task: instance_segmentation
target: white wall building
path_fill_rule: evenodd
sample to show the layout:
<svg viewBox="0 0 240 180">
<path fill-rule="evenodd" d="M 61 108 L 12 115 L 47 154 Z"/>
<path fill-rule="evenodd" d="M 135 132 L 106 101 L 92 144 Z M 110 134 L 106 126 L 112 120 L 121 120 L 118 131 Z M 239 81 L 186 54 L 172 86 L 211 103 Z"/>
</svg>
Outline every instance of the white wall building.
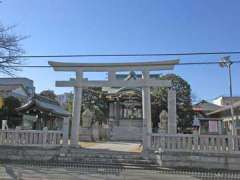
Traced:
<svg viewBox="0 0 240 180">
<path fill-rule="evenodd" d="M 227 96 L 220 96 L 216 98 L 211 102 L 219 106 L 226 106 L 231 105 L 231 101 L 233 104 L 235 103 L 239 101 L 240 101 L 240 96 L 235 96 L 231 97 Z"/>
</svg>

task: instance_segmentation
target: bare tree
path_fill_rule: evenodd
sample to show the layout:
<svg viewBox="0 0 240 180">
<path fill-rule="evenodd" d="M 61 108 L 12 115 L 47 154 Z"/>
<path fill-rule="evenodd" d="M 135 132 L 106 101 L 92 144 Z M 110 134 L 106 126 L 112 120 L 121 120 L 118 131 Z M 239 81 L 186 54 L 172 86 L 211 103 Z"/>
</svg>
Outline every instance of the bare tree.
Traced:
<svg viewBox="0 0 240 180">
<path fill-rule="evenodd" d="M 23 54 L 24 52 L 19 43 L 22 40 L 26 38 L 26 37 L 19 36 L 14 34 L 10 31 L 16 26 L 12 26 L 6 27 L 1 24 L 0 25 L 0 72 L 6 74 L 13 76 L 14 75 L 14 71 L 19 70 L 19 68 L 15 67 L 21 64 L 21 60 L 18 57 L 18 56 Z"/>
</svg>

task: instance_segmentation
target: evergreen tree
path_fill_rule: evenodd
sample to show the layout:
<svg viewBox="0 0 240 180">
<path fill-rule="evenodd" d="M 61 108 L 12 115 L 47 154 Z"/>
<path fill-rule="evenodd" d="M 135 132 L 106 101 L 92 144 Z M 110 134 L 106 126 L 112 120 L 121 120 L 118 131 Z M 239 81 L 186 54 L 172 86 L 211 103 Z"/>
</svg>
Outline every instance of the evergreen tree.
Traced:
<svg viewBox="0 0 240 180">
<path fill-rule="evenodd" d="M 162 80 L 170 80 L 172 83 L 172 87 L 176 92 L 176 96 L 177 116 L 177 125 L 180 132 L 182 132 L 191 127 L 193 118 L 192 104 L 191 95 L 191 88 L 187 81 L 186 81 L 182 78 L 181 77 L 174 74 L 168 74 L 161 77 L 159 78 Z M 158 122 L 159 122 L 159 115 L 163 109 L 167 111 L 167 107 L 168 88 L 158 87 L 160 88 L 153 88 L 152 91 L 152 112 L 153 126 L 156 127 Z"/>
</svg>

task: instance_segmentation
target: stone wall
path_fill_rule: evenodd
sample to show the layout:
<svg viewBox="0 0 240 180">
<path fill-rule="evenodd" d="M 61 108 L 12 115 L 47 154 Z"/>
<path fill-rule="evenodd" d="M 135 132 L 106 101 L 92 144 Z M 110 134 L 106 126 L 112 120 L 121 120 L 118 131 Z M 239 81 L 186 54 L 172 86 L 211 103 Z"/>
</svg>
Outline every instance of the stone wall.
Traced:
<svg viewBox="0 0 240 180">
<path fill-rule="evenodd" d="M 142 139 L 142 128 L 140 127 L 124 127 L 118 126 L 120 127 L 106 128 L 99 128 L 95 129 L 96 131 L 96 133 L 92 133 L 94 132 L 94 129 L 90 128 L 80 128 L 79 133 L 79 137 L 80 141 L 97 141 L 102 140 L 121 141 L 141 141 Z"/>
<path fill-rule="evenodd" d="M 26 160 L 41 161 L 50 160 L 59 155 L 61 151 L 61 147 L 50 147 L 32 146 L 1 146 L 0 149 L 0 160 Z"/>
<path fill-rule="evenodd" d="M 121 119 L 119 122 L 119 126 L 122 127 L 131 127 L 129 126 L 134 127 L 142 127 L 143 126 L 143 122 L 142 124 L 143 120 L 142 119 L 140 120 L 132 119 L 134 120 L 129 119 L 131 120 L 125 119 Z"/>
<path fill-rule="evenodd" d="M 101 127 L 97 128 L 79 128 L 79 140 L 82 141 L 91 141 L 108 140 L 109 138 L 109 130 L 110 132 L 109 128 Z"/>
<path fill-rule="evenodd" d="M 142 128 L 138 127 L 113 127 L 110 134 L 110 140 L 117 141 L 141 141 L 142 139 Z"/>
<path fill-rule="evenodd" d="M 156 154 L 150 154 L 149 158 L 145 153 L 141 154 L 137 154 L 138 157 L 142 156 L 147 159 L 156 160 L 160 166 L 165 167 L 181 167 L 211 169 L 221 169 L 236 170 L 240 170 L 240 155 L 235 153 L 205 153 L 175 152 L 163 152 Z M 0 146 L 0 161 L 10 162 L 10 160 L 14 161 L 48 161 L 55 160 L 59 157 L 65 157 L 67 154 L 66 158 L 78 156 L 85 157 L 86 153 L 95 156 L 98 152 L 98 156 L 103 158 L 105 156 L 114 156 L 119 157 L 119 152 L 115 152 L 103 150 L 93 150 L 77 148 L 62 148 L 61 146 L 55 147 L 47 147 L 41 146 L 37 147 L 27 146 Z M 128 152 L 121 152 L 121 154 L 125 153 L 127 157 L 127 155 L 132 154 Z"/>
<path fill-rule="evenodd" d="M 240 154 L 232 153 L 214 153 L 186 152 L 160 152 L 160 153 L 156 155 L 157 160 L 160 165 L 160 166 L 167 167 L 191 167 L 209 169 L 221 169 L 236 170 L 240 170 Z"/>
</svg>

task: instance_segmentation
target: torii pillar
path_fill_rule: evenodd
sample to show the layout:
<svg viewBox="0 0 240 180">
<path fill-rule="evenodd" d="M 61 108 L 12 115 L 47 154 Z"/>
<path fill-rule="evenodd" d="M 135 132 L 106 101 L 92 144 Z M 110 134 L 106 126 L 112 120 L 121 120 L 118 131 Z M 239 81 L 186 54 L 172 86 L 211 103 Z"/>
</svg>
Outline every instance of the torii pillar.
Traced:
<svg viewBox="0 0 240 180">
<path fill-rule="evenodd" d="M 177 132 L 177 126 L 176 113 L 177 115 L 176 110 L 176 91 L 170 88 L 168 91 L 168 134 L 176 134 Z"/>
<path fill-rule="evenodd" d="M 143 145 L 144 149 L 150 149 L 151 147 L 151 136 L 150 136 L 152 132 L 152 126 L 151 109 L 151 102 L 150 87 L 143 87 L 142 90 L 142 100 L 143 118 Z M 147 71 L 143 71 L 143 79 L 148 80 L 149 78 L 149 72 Z"/>
<path fill-rule="evenodd" d="M 71 131 L 71 140 L 70 142 L 71 146 L 78 146 L 79 144 L 79 134 L 80 122 L 81 114 L 82 96 L 82 88 L 80 87 L 76 87 L 75 85 L 74 89 L 74 93 L 73 108 L 72 120 Z M 77 80 L 81 80 L 83 75 L 84 74 L 80 71 L 76 72 L 76 78 Z"/>
</svg>

